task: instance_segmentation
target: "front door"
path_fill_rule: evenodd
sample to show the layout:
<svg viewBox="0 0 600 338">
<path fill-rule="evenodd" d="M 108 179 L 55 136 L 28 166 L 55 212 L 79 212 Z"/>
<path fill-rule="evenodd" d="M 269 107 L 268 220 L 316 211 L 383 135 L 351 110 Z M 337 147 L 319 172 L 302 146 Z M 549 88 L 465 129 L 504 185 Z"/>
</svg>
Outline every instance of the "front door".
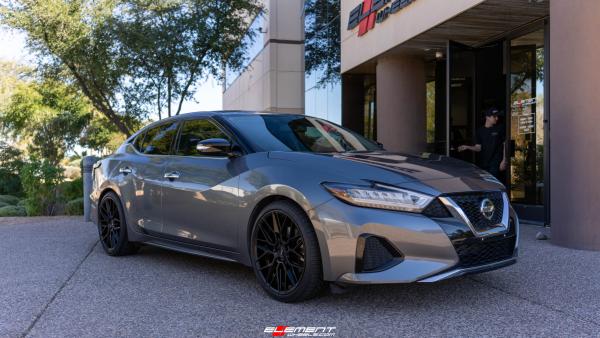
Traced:
<svg viewBox="0 0 600 338">
<path fill-rule="evenodd" d="M 447 122 L 448 128 L 448 132 L 447 155 L 470 162 L 474 162 L 475 158 L 474 154 L 470 152 L 458 152 L 459 145 L 472 144 L 474 140 L 474 111 L 474 90 L 473 86 L 474 78 L 475 54 L 473 48 L 453 41 L 449 41 L 448 48 L 448 55 L 447 64 L 449 76 L 447 78 L 448 102 L 448 118 Z"/>
<path fill-rule="evenodd" d="M 448 100 L 447 104 L 448 146 L 447 155 L 478 164 L 479 154 L 469 151 L 458 152 L 458 146 L 463 145 L 472 145 L 476 143 L 476 137 L 477 129 L 483 126 L 484 122 L 483 109 L 495 108 L 501 111 L 505 111 L 505 90 L 506 78 L 503 72 L 503 42 L 498 42 L 474 48 L 449 40 L 447 64 L 448 69 L 447 88 Z M 503 125 L 505 119 L 500 117 L 499 124 Z M 502 174 L 498 179 L 503 180 Z"/>
<path fill-rule="evenodd" d="M 238 195 L 239 168 L 242 158 L 230 158 L 224 154 L 208 155 L 197 150 L 196 145 L 203 140 L 213 138 L 230 139 L 211 119 L 195 119 L 186 121 L 182 125 L 178 143 L 174 153 L 166 167 L 165 176 L 172 177 L 165 182 L 163 202 L 164 233 L 179 240 L 229 251 L 235 251 L 237 247 L 237 235 L 240 224 L 236 223 L 236 213 L 239 207 L 238 202 Z"/>
<path fill-rule="evenodd" d="M 510 65 L 510 81 L 509 85 L 510 101 L 510 197 L 521 217 L 532 220 L 544 220 L 545 189 L 544 170 L 545 166 L 544 155 L 544 42 L 544 30 L 542 29 L 511 40 Z"/>
</svg>

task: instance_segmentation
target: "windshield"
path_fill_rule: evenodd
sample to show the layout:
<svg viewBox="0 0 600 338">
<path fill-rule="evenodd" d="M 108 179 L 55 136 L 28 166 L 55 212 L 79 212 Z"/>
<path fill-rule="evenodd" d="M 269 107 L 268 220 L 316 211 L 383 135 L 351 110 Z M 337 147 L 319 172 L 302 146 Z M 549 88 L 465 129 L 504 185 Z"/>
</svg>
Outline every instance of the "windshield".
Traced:
<svg viewBox="0 0 600 338">
<path fill-rule="evenodd" d="M 228 115 L 222 116 L 256 151 L 291 151 L 325 153 L 371 151 L 382 150 L 377 144 L 349 130 L 324 120 L 308 116 L 294 115 L 277 115 Z"/>
</svg>

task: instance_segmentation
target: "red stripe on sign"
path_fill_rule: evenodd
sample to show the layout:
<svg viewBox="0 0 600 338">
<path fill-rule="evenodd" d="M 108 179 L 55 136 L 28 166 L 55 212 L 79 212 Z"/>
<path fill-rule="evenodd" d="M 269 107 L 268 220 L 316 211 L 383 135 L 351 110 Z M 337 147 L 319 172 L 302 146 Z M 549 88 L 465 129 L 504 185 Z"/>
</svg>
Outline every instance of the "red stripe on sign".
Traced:
<svg viewBox="0 0 600 338">
<path fill-rule="evenodd" d="M 367 17 L 362 19 L 359 25 L 358 37 L 359 36 L 361 36 L 368 32 L 368 31 L 374 27 L 375 23 L 376 16 L 376 12 L 370 13 Z M 363 15 L 371 12 L 373 0 L 365 0 L 363 4 L 363 9 L 362 13 Z"/>
</svg>

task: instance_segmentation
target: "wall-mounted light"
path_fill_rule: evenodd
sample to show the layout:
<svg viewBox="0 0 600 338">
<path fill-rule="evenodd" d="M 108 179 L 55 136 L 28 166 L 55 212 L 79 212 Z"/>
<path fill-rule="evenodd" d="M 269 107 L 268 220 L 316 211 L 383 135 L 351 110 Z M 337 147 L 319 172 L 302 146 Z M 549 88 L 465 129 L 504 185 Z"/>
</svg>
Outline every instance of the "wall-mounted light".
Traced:
<svg viewBox="0 0 600 338">
<path fill-rule="evenodd" d="M 435 55 L 436 59 L 442 59 L 444 56 L 443 52 L 439 51 L 436 51 Z"/>
</svg>

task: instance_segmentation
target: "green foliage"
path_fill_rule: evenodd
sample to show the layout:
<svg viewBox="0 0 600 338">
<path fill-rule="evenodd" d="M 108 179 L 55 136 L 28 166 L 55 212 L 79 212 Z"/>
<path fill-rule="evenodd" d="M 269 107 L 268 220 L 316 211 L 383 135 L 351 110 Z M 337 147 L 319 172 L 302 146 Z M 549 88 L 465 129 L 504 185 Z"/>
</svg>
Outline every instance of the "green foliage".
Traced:
<svg viewBox="0 0 600 338">
<path fill-rule="evenodd" d="M 0 207 L 0 217 L 14 217 L 27 216 L 27 213 L 25 208 L 21 206 L 14 206 L 10 206 Z"/>
<path fill-rule="evenodd" d="M 59 185 L 62 181 L 63 177 L 62 172 L 62 168 L 54 165 L 47 160 L 33 159 L 23 166 L 21 177 L 23 188 L 27 197 L 25 204 L 27 212 L 30 216 L 41 215 L 55 215 L 59 200 L 57 190 Z"/>
<path fill-rule="evenodd" d="M 0 194 L 22 195 L 22 187 L 20 177 L 16 174 L 14 174 L 4 169 L 0 168 Z"/>
<path fill-rule="evenodd" d="M 100 152 L 112 152 L 116 150 L 120 144 L 124 142 L 126 138 L 124 134 L 119 131 L 107 118 L 99 114 L 94 114 L 93 118 L 85 129 L 80 140 L 80 145 L 93 149 Z"/>
<path fill-rule="evenodd" d="M 83 215 L 83 199 L 84 198 L 81 197 L 74 199 L 66 203 L 65 208 L 65 214 L 68 215 Z"/>
<path fill-rule="evenodd" d="M 72 87 L 51 79 L 38 80 L 19 84 L 11 98 L 10 102 L 0 117 L 0 121 L 5 129 L 11 132 L 13 137 L 17 137 L 30 139 L 29 153 L 47 159 L 56 165 L 63 158 L 66 151 L 71 150 L 78 144 L 83 131 L 90 121 L 92 108 L 85 97 Z"/>
<path fill-rule="evenodd" d="M 81 198 L 83 195 L 83 180 L 81 177 L 71 181 L 65 181 L 60 185 L 59 192 L 61 200 L 66 201 L 70 201 L 77 198 Z"/>
<path fill-rule="evenodd" d="M 209 74 L 221 75 L 222 67 L 227 63 L 233 68 L 240 68 L 245 45 L 238 47 L 247 32 L 248 18 L 256 15 L 261 9 L 258 0 L 199 1 L 183 0 L 80 0 L 68 1 L 46 0 L 16 0 L 0 5 L 0 20 L 8 26 L 26 32 L 29 47 L 37 52 L 39 68 L 45 72 L 77 84 L 95 108 L 105 116 L 123 134 L 130 135 L 139 121 L 143 120 L 151 113 L 161 113 L 165 108 L 169 114 L 180 112 L 184 100 L 193 97 L 194 90 L 199 81 Z"/>
<path fill-rule="evenodd" d="M 23 167 L 22 155 L 20 150 L 5 143 L 0 141 L 0 194 L 8 194 L 20 196 L 22 195 L 21 181 L 19 175 L 22 165 Z"/>
<path fill-rule="evenodd" d="M 27 68 L 10 61 L 0 61 L 0 111 L 5 106 L 12 94 L 17 85 L 20 81 L 22 77 L 26 75 L 30 70 Z"/>
<path fill-rule="evenodd" d="M 12 204 L 10 204 L 0 201 L 0 208 L 11 205 Z"/>
<path fill-rule="evenodd" d="M 9 195 L 0 195 L 0 202 L 2 202 L 11 205 L 16 205 L 18 204 L 20 200 L 18 197 Z"/>
</svg>

